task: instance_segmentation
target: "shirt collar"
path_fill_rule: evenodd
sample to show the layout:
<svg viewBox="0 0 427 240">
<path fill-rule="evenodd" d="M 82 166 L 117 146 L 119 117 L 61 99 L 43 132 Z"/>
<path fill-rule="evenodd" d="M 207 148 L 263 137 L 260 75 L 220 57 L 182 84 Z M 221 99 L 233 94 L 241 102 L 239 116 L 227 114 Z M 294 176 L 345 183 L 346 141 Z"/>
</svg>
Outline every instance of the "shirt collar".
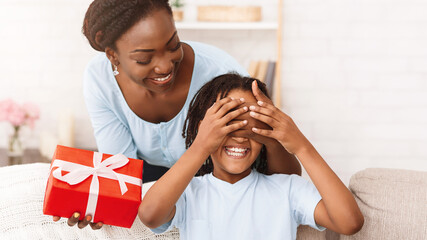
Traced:
<svg viewBox="0 0 427 240">
<path fill-rule="evenodd" d="M 256 170 L 251 170 L 250 174 L 237 182 L 233 184 L 227 182 L 217 178 L 211 173 L 208 176 L 209 182 L 211 182 L 214 186 L 218 186 L 219 188 L 233 190 L 245 189 L 255 182 L 258 177 Z"/>
</svg>

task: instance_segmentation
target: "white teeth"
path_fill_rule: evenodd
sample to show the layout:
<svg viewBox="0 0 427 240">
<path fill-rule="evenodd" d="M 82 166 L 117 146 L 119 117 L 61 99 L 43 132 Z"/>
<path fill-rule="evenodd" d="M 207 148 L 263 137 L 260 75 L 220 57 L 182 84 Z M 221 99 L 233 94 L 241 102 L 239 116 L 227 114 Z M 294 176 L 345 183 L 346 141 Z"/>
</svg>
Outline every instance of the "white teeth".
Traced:
<svg viewBox="0 0 427 240">
<path fill-rule="evenodd" d="M 239 148 L 234 147 L 230 148 L 227 148 L 228 151 L 235 152 L 244 152 L 248 149 L 246 148 Z"/>
<path fill-rule="evenodd" d="M 227 154 L 228 155 L 240 157 L 243 157 L 245 155 L 242 153 L 236 153 L 230 152 L 226 152 Z"/>
<path fill-rule="evenodd" d="M 243 157 L 246 153 L 246 152 L 248 149 L 249 148 L 245 148 L 229 147 L 231 148 L 226 148 L 226 151 L 227 155 L 239 157 Z"/>
<path fill-rule="evenodd" d="M 171 75 L 172 74 L 167 75 L 166 77 L 160 78 L 154 78 L 155 81 L 164 81 L 168 79 Z"/>
</svg>

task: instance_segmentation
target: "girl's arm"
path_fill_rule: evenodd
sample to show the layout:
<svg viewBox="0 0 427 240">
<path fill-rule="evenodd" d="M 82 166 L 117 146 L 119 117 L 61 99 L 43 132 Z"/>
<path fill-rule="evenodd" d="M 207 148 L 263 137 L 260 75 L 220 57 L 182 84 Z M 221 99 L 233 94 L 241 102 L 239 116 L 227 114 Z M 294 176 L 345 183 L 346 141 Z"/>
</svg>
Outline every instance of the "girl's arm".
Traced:
<svg viewBox="0 0 427 240">
<path fill-rule="evenodd" d="M 291 118 L 269 103 L 258 102 L 258 106 L 250 106 L 251 116 L 271 126 L 273 130 L 253 129 L 254 132 L 264 136 L 276 139 L 289 152 L 295 154 L 309 175 L 320 194 L 322 199 L 315 208 L 314 217 L 317 224 L 342 234 L 353 234 L 359 231 L 363 225 L 364 218 L 353 196 L 350 192 L 307 139 L 300 131 Z"/>
<path fill-rule="evenodd" d="M 190 147 L 181 157 L 148 191 L 144 197 L 138 211 L 138 215 L 141 221 L 149 228 L 156 228 L 170 221 L 175 215 L 175 205 L 181 195 L 201 166 L 211 153 L 216 150 L 227 134 L 240 128 L 246 125 L 248 121 L 241 121 L 233 124 L 227 125 L 230 121 L 248 110 L 247 107 L 230 112 L 229 111 L 241 104 L 244 100 L 233 100 L 230 98 L 225 98 L 216 102 L 212 107 L 208 109 L 203 120 L 200 122 L 198 134 L 193 143 Z"/>
<path fill-rule="evenodd" d="M 263 138 L 265 139 L 260 139 L 262 143 L 266 146 L 267 154 L 267 170 L 266 174 L 280 173 L 289 174 L 294 174 L 301 175 L 301 166 L 297 159 L 284 148 L 277 140 L 269 138 Z M 253 80 L 252 85 L 252 91 L 256 99 L 259 101 L 265 102 L 273 105 L 272 101 L 267 97 L 263 93 L 258 87 L 257 82 Z"/>
<path fill-rule="evenodd" d="M 311 144 L 304 147 L 297 152 L 296 155 L 309 175 L 323 199 L 318 204 L 315 209 L 314 215 L 316 223 L 327 228 L 339 233 L 349 235 L 354 234 L 362 228 L 364 222 L 364 218 L 352 194 L 328 165 L 312 145 Z"/>
<path fill-rule="evenodd" d="M 156 228 L 171 220 L 175 214 L 175 205 L 178 200 L 191 180 L 205 160 L 209 155 L 198 143 L 194 142 L 192 145 L 173 166 L 170 170 L 169 170 L 148 190 L 143 199 L 138 211 L 138 215 L 141 221 L 149 228 Z"/>
</svg>

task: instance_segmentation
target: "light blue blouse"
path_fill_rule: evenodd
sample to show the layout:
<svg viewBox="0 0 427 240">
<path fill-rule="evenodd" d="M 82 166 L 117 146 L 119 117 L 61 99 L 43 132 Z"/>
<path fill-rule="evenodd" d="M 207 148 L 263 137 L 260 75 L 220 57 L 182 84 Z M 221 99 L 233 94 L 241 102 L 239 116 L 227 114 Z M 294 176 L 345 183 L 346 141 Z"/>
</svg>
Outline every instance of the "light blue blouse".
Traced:
<svg viewBox="0 0 427 240">
<path fill-rule="evenodd" d="M 84 95 L 86 104 L 91 120 L 99 152 L 110 154 L 122 153 L 128 157 L 143 159 L 150 164 L 171 167 L 181 156 L 185 151 L 185 141 L 181 134 L 189 106 L 190 101 L 201 86 L 215 77 L 222 74 L 234 71 L 244 75 L 248 75 L 247 71 L 241 66 L 229 55 L 216 47 L 196 42 L 185 42 L 193 48 L 195 56 L 193 72 L 187 99 L 182 109 L 174 118 L 167 122 L 151 123 L 140 118 L 129 108 L 112 72 L 111 64 L 104 52 L 99 54 L 88 63 L 84 75 Z"/>
</svg>

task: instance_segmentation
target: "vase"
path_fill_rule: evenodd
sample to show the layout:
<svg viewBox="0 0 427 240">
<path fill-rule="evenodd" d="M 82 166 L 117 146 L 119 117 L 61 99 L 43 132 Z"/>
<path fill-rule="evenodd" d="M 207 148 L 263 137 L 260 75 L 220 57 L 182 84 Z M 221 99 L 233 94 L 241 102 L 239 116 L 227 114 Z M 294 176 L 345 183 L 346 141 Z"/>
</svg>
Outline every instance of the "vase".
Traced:
<svg viewBox="0 0 427 240">
<path fill-rule="evenodd" d="M 22 161 L 24 150 L 22 142 L 22 139 L 20 138 L 19 129 L 20 131 L 19 126 L 15 126 L 13 134 L 10 135 L 8 141 L 8 147 L 7 152 L 9 160 L 9 165 L 19 164 L 23 162 Z"/>
</svg>

